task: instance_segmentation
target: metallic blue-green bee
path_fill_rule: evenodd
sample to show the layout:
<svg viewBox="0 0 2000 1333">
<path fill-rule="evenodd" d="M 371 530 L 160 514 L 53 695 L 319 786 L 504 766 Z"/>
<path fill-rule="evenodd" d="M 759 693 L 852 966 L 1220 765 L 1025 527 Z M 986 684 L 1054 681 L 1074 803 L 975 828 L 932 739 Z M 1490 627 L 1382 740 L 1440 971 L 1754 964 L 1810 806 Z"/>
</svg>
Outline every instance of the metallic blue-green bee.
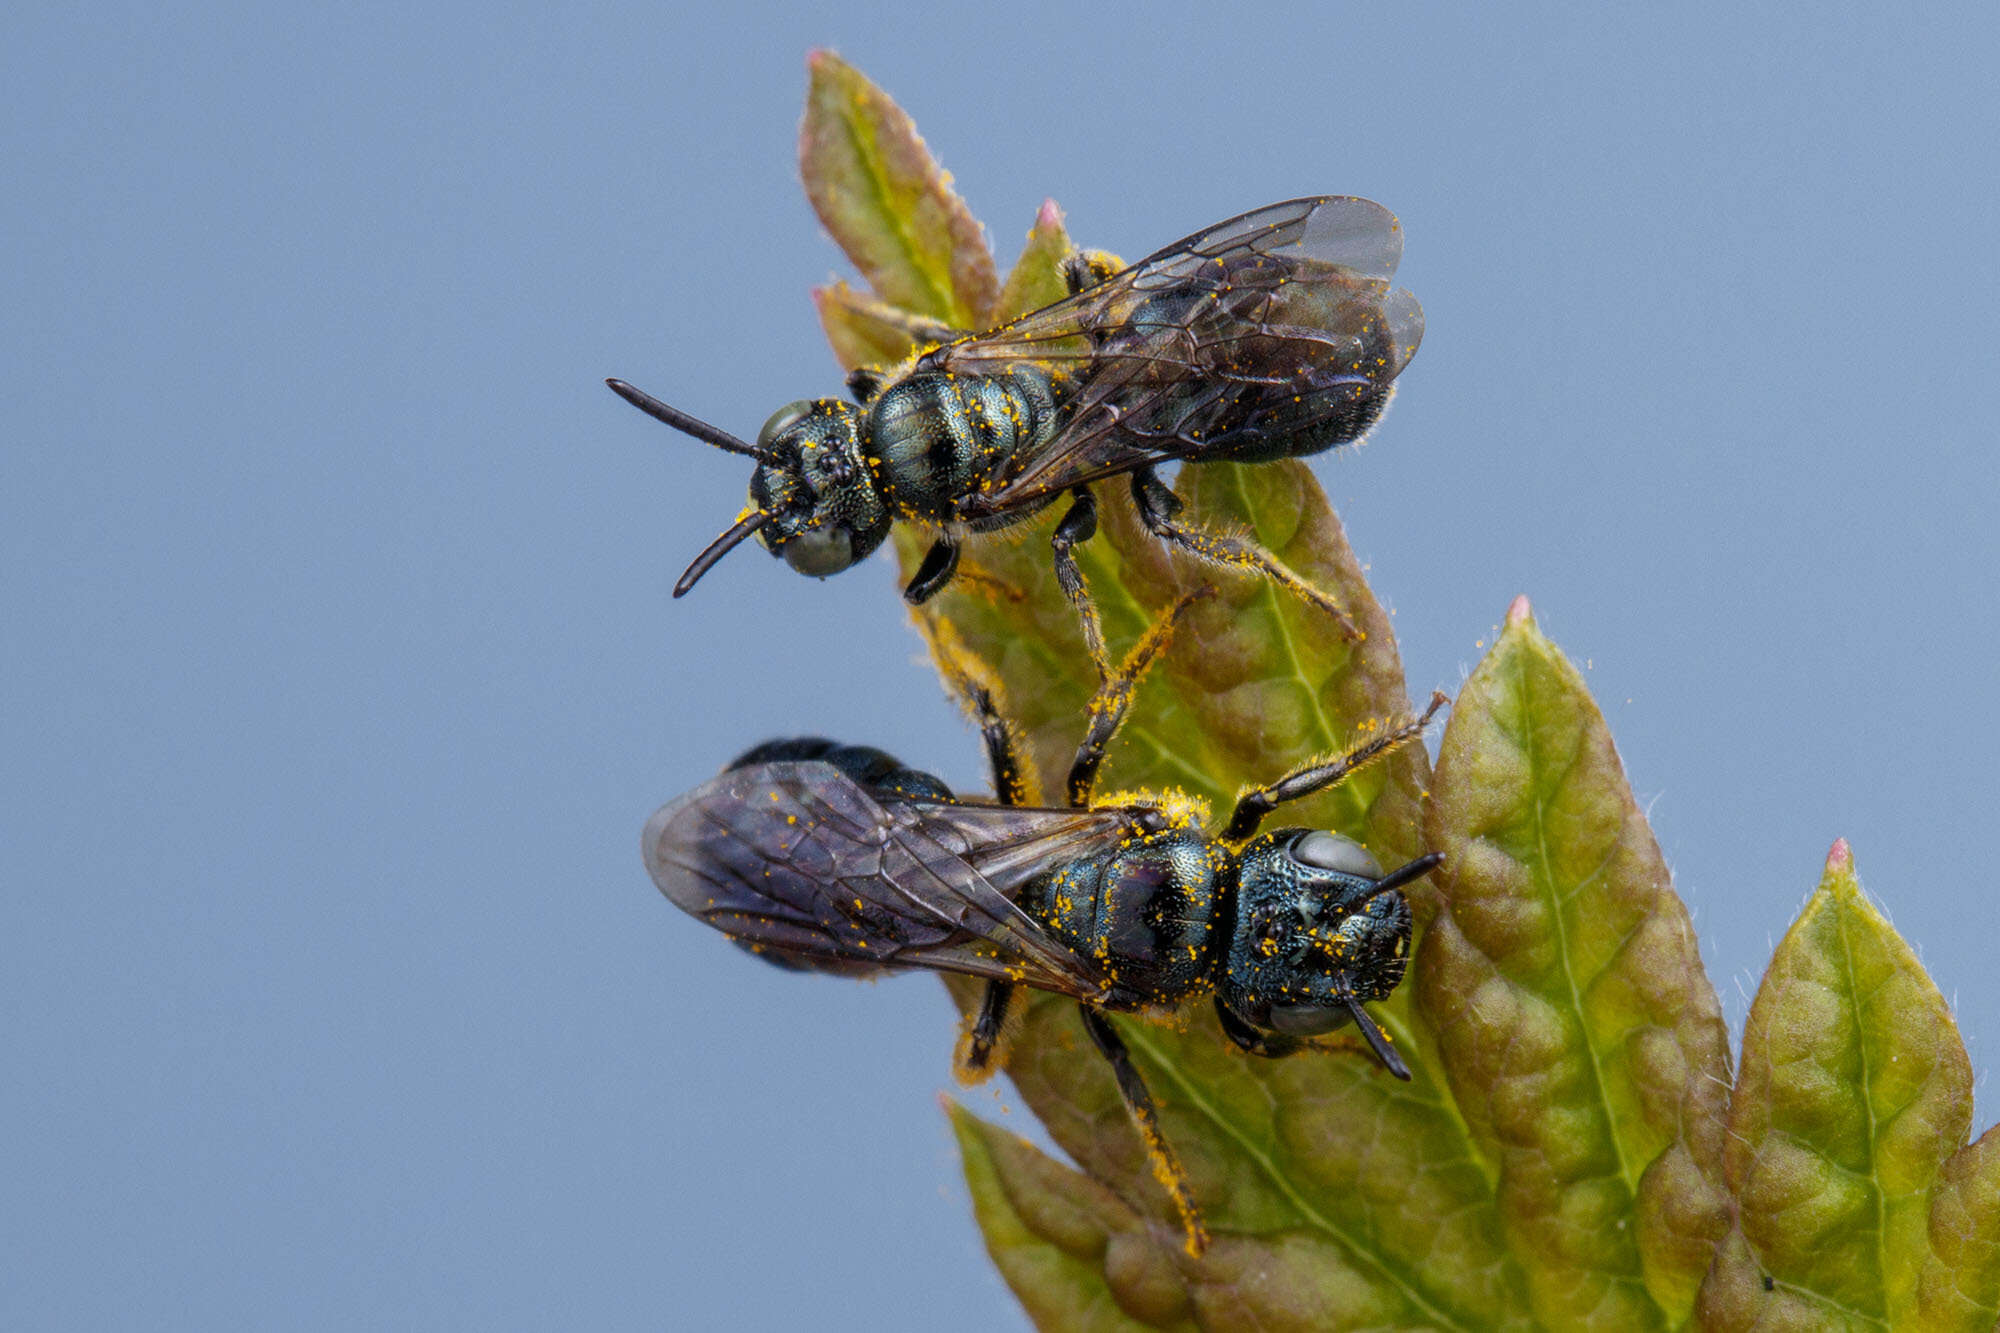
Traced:
<svg viewBox="0 0 2000 1333">
<path fill-rule="evenodd" d="M 917 523 L 937 536 L 904 596 L 919 605 L 953 577 L 964 536 L 1017 524 L 1067 493 L 1072 502 L 1053 535 L 1057 576 L 1084 619 L 1093 654 L 1103 667 L 1102 640 L 1071 550 L 1097 528 L 1091 483 L 1127 473 L 1139 514 L 1153 534 L 1206 560 L 1271 577 L 1353 629 L 1338 606 L 1254 543 L 1180 523 L 1180 502 L 1155 469 L 1176 460 L 1257 462 L 1309 455 L 1359 438 L 1377 421 L 1421 339 L 1424 317 L 1415 297 L 1390 285 L 1402 250 L 1402 229 L 1389 211 L 1366 199 L 1331 195 L 1274 204 L 1203 230 L 1123 270 L 1079 254 L 1064 267 L 1072 295 L 989 332 L 974 334 L 917 321 L 908 329 L 925 348 L 891 372 L 863 368 L 849 377 L 856 402 L 806 399 L 778 409 L 751 445 L 617 380 L 607 381 L 627 401 L 689 435 L 757 460 L 745 514 L 695 559 L 674 588 L 682 596 L 726 553 L 752 535 L 799 572 L 822 577 L 844 570 L 878 548 L 897 521 Z"/>
<path fill-rule="evenodd" d="M 1165 1017 L 1190 997 L 1210 992 L 1223 1031 L 1247 1053 L 1284 1057 L 1351 1023 L 1387 1072 L 1407 1080 L 1409 1069 L 1364 1005 L 1391 995 L 1408 965 L 1413 917 L 1402 889 L 1442 861 L 1426 854 L 1387 873 L 1361 845 L 1330 832 L 1300 828 L 1257 831 L 1272 809 L 1333 785 L 1362 764 L 1415 738 L 1445 700 L 1334 761 L 1315 763 L 1243 795 L 1219 834 L 1204 833 L 1187 801 L 1166 792 L 1093 806 L 1094 777 L 1137 678 L 1164 638 L 1164 621 L 1102 687 L 1068 779 L 1068 808 L 1028 807 L 1019 752 L 981 671 L 941 654 L 981 725 L 993 771 L 994 801 L 970 800 L 880 751 L 811 737 L 768 742 L 743 754 L 718 776 L 657 811 L 644 829 L 643 854 L 652 878 L 669 900 L 771 962 L 792 968 L 855 976 L 928 969 L 986 978 L 985 998 L 959 1046 L 957 1071 L 973 1082 L 1004 1063 L 1003 1032 L 1019 986 L 1075 997 L 1091 1040 L 1112 1066 L 1127 1109 L 1185 1221 L 1189 1251 L 1201 1253 L 1207 1234 L 1178 1159 L 1160 1130 L 1150 1095 L 1106 1011 Z"/>
</svg>

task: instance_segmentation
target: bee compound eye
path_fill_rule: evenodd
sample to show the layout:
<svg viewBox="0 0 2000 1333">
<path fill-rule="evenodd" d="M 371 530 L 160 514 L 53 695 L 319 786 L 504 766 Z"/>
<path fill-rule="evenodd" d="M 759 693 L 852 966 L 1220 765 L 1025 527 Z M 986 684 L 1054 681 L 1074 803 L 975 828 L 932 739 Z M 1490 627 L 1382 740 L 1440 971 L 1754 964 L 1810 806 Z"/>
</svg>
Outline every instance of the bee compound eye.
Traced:
<svg viewBox="0 0 2000 1333">
<path fill-rule="evenodd" d="M 778 437 L 811 414 L 814 404 L 812 400 L 797 400 L 781 407 L 770 416 L 759 431 L 757 443 L 760 448 L 769 448 Z"/>
<path fill-rule="evenodd" d="M 1340 835 L 1324 832 L 1310 832 L 1300 837 L 1292 846 L 1291 853 L 1294 859 L 1309 867 L 1371 879 L 1381 878 L 1381 866 L 1366 849 L 1353 840 Z"/>
<path fill-rule="evenodd" d="M 1351 1021 L 1351 1015 L 1345 1007 L 1333 1005 L 1296 1004 L 1272 1006 L 1270 1014 L 1271 1027 L 1283 1035 L 1305 1037 L 1326 1035 Z"/>
<path fill-rule="evenodd" d="M 810 576 L 821 577 L 842 571 L 854 563 L 854 546 L 846 528 L 836 524 L 802 531 L 785 542 L 778 550 L 789 566 L 796 571 Z"/>
</svg>

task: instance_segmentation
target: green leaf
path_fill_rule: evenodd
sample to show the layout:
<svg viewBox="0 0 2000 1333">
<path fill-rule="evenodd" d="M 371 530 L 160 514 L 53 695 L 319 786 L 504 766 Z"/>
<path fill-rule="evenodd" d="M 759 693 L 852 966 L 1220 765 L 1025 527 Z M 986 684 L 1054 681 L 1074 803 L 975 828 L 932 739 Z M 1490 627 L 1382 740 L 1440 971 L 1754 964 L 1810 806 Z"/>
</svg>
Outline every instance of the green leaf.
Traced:
<svg viewBox="0 0 2000 1333">
<path fill-rule="evenodd" d="M 810 291 L 823 327 L 838 362 L 848 371 L 858 366 L 891 366 L 905 359 L 921 339 L 911 327 L 909 313 L 855 290 L 844 280 Z"/>
<path fill-rule="evenodd" d="M 1626 781 L 1608 731 L 1578 672 L 1540 632 L 1520 598 L 1498 640 L 1460 692 L 1442 745 L 1433 790 L 1429 843 L 1447 856 L 1413 965 L 1420 1007 L 1441 1037 L 1439 1056 L 1484 1157 L 1496 1164 L 1505 1232 L 1524 1267 L 1536 1315 L 1545 1326 L 1651 1328 L 1682 1322 L 1727 1221 L 1720 1183 L 1721 1123 L 1728 1084 L 1727 1036 L 1686 912 Z"/>
<path fill-rule="evenodd" d="M 1310 1055 L 1282 1061 L 1248 1060 L 1220 1035 L 1211 1012 L 1195 1006 L 1180 1029 L 1115 1019 L 1158 1099 L 1167 1135 L 1183 1156 L 1215 1237 L 1206 1259 L 1187 1266 L 1199 1309 L 1229 1309 L 1240 1322 L 1275 1327 L 1413 1325 L 1452 1328 L 1523 1326 L 1521 1278 L 1501 1244 L 1489 1175 L 1425 1053 L 1433 1038 L 1401 995 L 1377 1010 L 1418 1071 L 1414 1084 L 1397 1084 L 1363 1055 Z M 1212 578 L 1221 595 L 1196 609 L 1136 698 L 1132 717 L 1107 763 L 1107 787 L 1176 788 L 1225 808 L 1240 788 L 1351 745 L 1408 707 L 1392 632 L 1311 473 L 1299 464 L 1190 467 L 1183 492 L 1197 522 L 1246 529 L 1342 603 L 1367 636 L 1349 644 L 1327 617 L 1258 579 L 1186 565 L 1145 532 L 1118 490 L 1104 487 L 1102 534 L 1084 548 L 1085 567 L 1114 643 L 1127 642 L 1183 589 Z M 1002 597 L 977 584 L 945 591 L 941 610 L 966 642 L 1001 668 L 1008 706 L 1049 778 L 1059 777 L 1081 734 L 1083 704 L 1094 682 L 1071 611 L 1050 575 L 1045 523 L 1025 541 L 976 546 L 974 572 L 1017 593 Z M 1008 1074 L 1058 1143 L 1092 1175 L 1142 1211 L 1162 1244 L 1172 1245 L 1180 1224 L 1152 1177 L 1107 1071 L 1083 1037 L 1072 1002 L 1038 996 L 1014 1046 Z M 1388 864 L 1413 855 L 1426 759 L 1412 746 L 1311 802 L 1288 808 L 1284 821 L 1331 826 L 1363 839 Z"/>
<path fill-rule="evenodd" d="M 2000 1325 L 2000 1126 L 1948 1158 L 1932 1196 L 1928 1233 L 1931 1249 L 1918 1284 L 1917 1326 L 1938 1329 L 1984 1329 Z"/>
<path fill-rule="evenodd" d="M 1093 1180 L 1055 1162 L 1026 1141 L 985 1122 L 947 1100 L 974 1206 L 989 1253 L 1036 1323 L 1044 1330 L 1192 1329 L 1190 1292 L 1171 1256 L 1117 1197 Z"/>
<path fill-rule="evenodd" d="M 1819 886 L 1778 948 L 1750 1009 L 1724 1162 L 1739 1203 L 1740 1261 L 1711 1276 L 1703 1310 L 1715 1327 L 1744 1327 L 1755 1312 L 1848 1327 L 1906 1328 L 1922 1310 L 1941 1327 L 1991 1328 L 1993 1320 L 1994 1247 L 2000 1244 L 2000 1208 L 1976 1189 L 1996 1173 L 1985 1152 L 1961 1153 L 1971 1121 L 1971 1069 L 1948 1008 L 1907 945 L 1860 889 L 1845 842 L 1836 842 Z M 1969 1319 L 1947 1319 L 1954 1306 Z"/>
<path fill-rule="evenodd" d="M 949 176 L 936 164 L 910 119 L 883 91 L 831 52 L 818 50 L 809 57 L 807 108 L 800 135 L 800 165 L 808 196 L 827 230 L 884 301 L 965 329 L 986 328 L 998 292 L 997 277 L 982 229 L 950 186 Z"/>
<path fill-rule="evenodd" d="M 1434 777 L 1416 745 L 1287 810 L 1284 822 L 1333 828 L 1361 840 L 1390 866 L 1435 847 L 1447 865 L 1409 891 L 1420 926 L 1410 985 L 1375 1009 L 1415 1073 L 1401 1085 L 1360 1054 L 1246 1058 L 1198 1004 L 1164 1026 L 1117 1015 L 1214 1237 L 1200 1260 L 1181 1252 L 1181 1225 L 1069 1000 L 1036 994 L 1013 1045 L 1007 1074 L 1081 1174 L 955 1107 L 951 1111 L 981 1229 L 1005 1278 L 1042 1328 L 1993 1328 L 2000 1313 L 2000 1130 L 1969 1146 L 1970 1071 L 1947 1010 L 1907 948 L 1860 894 L 1842 846 L 1759 991 L 1733 1096 L 1726 1036 L 1689 921 L 1582 678 L 1535 626 L 1523 598 L 1455 704 Z M 1138 693 L 1098 788 L 1179 792 L 1224 814 L 1239 791 L 1355 743 L 1410 708 L 1391 627 L 1309 469 L 1288 463 L 1184 467 L 1179 487 L 1191 522 L 1248 533 L 1342 605 L 1360 638 L 1265 581 L 1192 563 L 1149 536 L 1116 480 L 1096 486 L 1101 533 L 1078 552 L 1115 655 L 1186 591 L 1212 583 Z M 1010 277 L 998 284 L 974 224 L 893 102 L 835 57 L 816 55 L 801 154 L 816 207 L 876 292 L 835 284 L 813 294 L 836 354 L 846 366 L 897 362 L 947 322 L 977 328 L 1060 299 L 1069 240 L 1054 202 L 1043 204 Z M 1063 506 L 968 545 L 958 578 L 925 609 L 993 669 L 1047 799 L 1058 796 L 1095 682 L 1074 612 L 1056 586 L 1048 540 Z M 929 539 L 899 524 L 894 545 L 906 579 Z M 962 1008 L 977 1003 L 977 983 L 947 979 Z"/>
<path fill-rule="evenodd" d="M 1115 1019 L 1158 1098 L 1166 1132 L 1184 1158 L 1216 1239 L 1199 1265 L 1179 1254 L 1180 1222 L 1153 1177 L 1104 1064 L 1088 1046 L 1071 1002 L 1037 996 L 1014 1046 L 1008 1074 L 1060 1145 L 1131 1208 L 1184 1272 L 1197 1307 L 1218 1322 L 1256 1322 L 1272 1328 L 1417 1324 L 1443 1328 L 1526 1327 L 1520 1272 L 1502 1247 L 1489 1166 L 1480 1160 L 1425 1051 L 1434 1040 L 1404 993 L 1377 1010 L 1418 1071 L 1414 1084 L 1398 1084 L 1360 1053 L 1252 1062 L 1221 1037 L 1211 1013 L 1195 1008 L 1180 1029 Z M 1410 709 L 1392 631 L 1310 470 L 1294 463 L 1187 468 L 1182 488 L 1191 521 L 1246 531 L 1339 601 L 1365 637 L 1350 643 L 1327 617 L 1257 578 L 1185 563 L 1142 529 L 1123 487 L 1099 487 L 1102 533 L 1079 553 L 1113 645 L 1129 644 L 1181 592 L 1212 581 L 1220 597 L 1196 608 L 1137 698 L 1129 721 L 1111 752 L 1100 788 L 1174 788 L 1223 808 L 1242 788 L 1353 744 Z M 1095 683 L 1073 611 L 1055 585 L 1048 542 L 1055 509 L 1035 522 L 977 543 L 933 609 L 1007 682 L 1004 703 L 1040 773 L 1058 782 L 1083 732 L 1083 707 Z M 1288 809 L 1287 821 L 1340 828 L 1390 864 L 1414 854 L 1427 756 L 1409 746 L 1330 792 Z M 1045 205 L 1007 287 L 1003 316 L 1062 295 L 1059 261 L 1068 248 L 1058 213 Z M 1053 1323 L 1043 1292 L 1017 1270 L 1004 1270 L 1040 1322 Z M 895 542 L 907 577 L 927 542 L 905 527 Z"/>
</svg>

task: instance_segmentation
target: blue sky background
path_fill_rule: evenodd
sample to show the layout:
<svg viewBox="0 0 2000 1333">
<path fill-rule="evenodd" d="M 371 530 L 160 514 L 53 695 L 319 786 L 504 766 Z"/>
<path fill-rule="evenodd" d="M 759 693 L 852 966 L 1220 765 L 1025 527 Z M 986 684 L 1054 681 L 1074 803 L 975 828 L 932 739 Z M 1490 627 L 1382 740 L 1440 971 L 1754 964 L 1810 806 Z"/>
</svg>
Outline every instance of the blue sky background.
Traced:
<svg viewBox="0 0 2000 1333">
<path fill-rule="evenodd" d="M 1022 1318 L 982 1254 L 935 1091 L 950 1084 L 951 1011 L 934 982 L 850 985 L 756 968 L 658 898 L 636 855 L 644 816 L 760 737 L 812 729 L 876 744 L 974 787 L 980 749 L 919 663 L 884 560 L 820 585 L 746 551 L 676 604 L 671 581 L 741 502 L 745 468 L 643 419 L 600 386 L 618 373 L 742 434 L 783 401 L 839 388 L 804 293 L 844 267 L 797 188 L 794 142 L 808 47 L 833 45 L 903 101 L 1010 261 L 1043 196 L 1058 198 L 1080 240 L 1135 255 L 1245 208 L 1307 192 L 1363 193 L 1400 214 L 1429 335 L 1369 448 L 1316 465 L 1397 620 L 1414 691 L 1455 688 L 1517 592 L 1590 677 L 1688 902 L 1732 1023 L 1837 834 L 1957 1009 L 1977 1070 L 2000 1061 L 1999 903 L 1984 841 L 1999 803 L 1995 565 L 2000 10 L 1756 7 L 1318 6 L 1308 13 L 1050 6 L 142 6 L 110 3 L 0 18 L 0 421 L 0 665 L 0 1061 L 0 1322 L 12 1327 L 938 1327 L 1019 1327 Z"/>
</svg>

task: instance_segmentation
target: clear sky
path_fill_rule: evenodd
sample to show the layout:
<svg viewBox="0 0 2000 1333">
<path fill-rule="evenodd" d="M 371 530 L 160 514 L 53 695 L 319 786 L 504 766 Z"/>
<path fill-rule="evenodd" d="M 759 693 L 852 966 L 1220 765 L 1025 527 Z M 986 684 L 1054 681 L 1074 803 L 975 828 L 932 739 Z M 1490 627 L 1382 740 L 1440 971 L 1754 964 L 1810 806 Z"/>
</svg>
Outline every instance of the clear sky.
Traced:
<svg viewBox="0 0 2000 1333">
<path fill-rule="evenodd" d="M 1995 679 L 2000 310 L 2000 8 L 1701 6 L 1209 8 L 1010 5 L 159 6 L 26 6 L 1 18 L 0 661 L 0 1062 L 0 1322 L 12 1327 L 854 1327 L 1021 1326 L 978 1241 L 935 1090 L 950 1086 L 951 1009 L 928 978 L 864 986 L 758 968 L 660 899 L 636 853 L 643 818 L 755 739 L 810 729 L 869 743 L 976 787 L 980 751 L 916 656 L 884 559 L 820 585 L 746 550 L 676 604 L 671 581 L 741 502 L 746 468 L 644 420 L 600 385 L 617 373 L 742 434 L 785 400 L 839 390 L 805 290 L 845 268 L 799 192 L 793 153 L 808 48 L 831 44 L 903 101 L 1010 262 L 1043 197 L 1059 199 L 1079 240 L 1134 256 L 1242 209 L 1309 192 L 1365 194 L 1399 213 L 1429 332 L 1390 417 L 1365 450 L 1317 465 L 1396 620 L 1414 691 L 1455 687 L 1517 592 L 1589 675 L 1688 902 L 1732 1024 L 1836 835 L 1958 1010 L 1977 1070 L 2000 1061 L 2000 902 L 1982 840 L 2000 803 Z"/>
</svg>

